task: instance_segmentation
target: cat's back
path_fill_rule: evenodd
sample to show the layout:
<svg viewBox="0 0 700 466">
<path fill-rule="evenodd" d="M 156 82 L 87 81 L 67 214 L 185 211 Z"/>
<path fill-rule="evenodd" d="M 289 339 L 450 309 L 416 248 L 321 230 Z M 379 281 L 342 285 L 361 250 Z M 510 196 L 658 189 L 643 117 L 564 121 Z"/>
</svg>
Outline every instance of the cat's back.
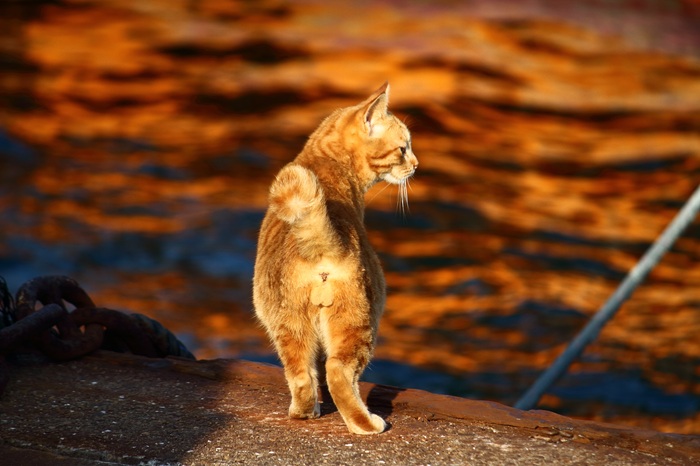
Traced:
<svg viewBox="0 0 700 466">
<path fill-rule="evenodd" d="M 362 260 L 362 249 L 370 248 L 362 218 L 362 203 L 355 202 L 346 181 L 341 179 L 343 169 L 332 163 L 321 163 L 320 170 L 304 162 L 303 166 L 294 161 L 281 170 L 271 188 L 270 205 L 263 219 L 259 234 L 256 268 L 283 270 L 297 268 L 295 264 L 301 264 L 305 267 L 312 267 L 320 263 L 328 264 L 333 263 L 350 265 L 353 258 Z"/>
</svg>

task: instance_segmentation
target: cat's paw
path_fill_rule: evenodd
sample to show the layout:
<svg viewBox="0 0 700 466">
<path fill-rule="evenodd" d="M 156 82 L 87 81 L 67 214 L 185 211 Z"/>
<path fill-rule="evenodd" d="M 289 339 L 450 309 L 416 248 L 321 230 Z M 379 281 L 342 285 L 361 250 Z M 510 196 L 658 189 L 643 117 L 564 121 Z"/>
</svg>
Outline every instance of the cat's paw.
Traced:
<svg viewBox="0 0 700 466">
<path fill-rule="evenodd" d="M 348 428 L 351 433 L 363 435 L 368 435 L 381 433 L 386 430 L 387 424 L 381 417 L 375 414 L 370 413 L 369 418 L 369 426 L 365 426 L 355 425 L 348 423 Z"/>
<path fill-rule="evenodd" d="M 317 401 L 311 409 L 302 409 L 294 404 L 290 405 L 289 412 L 289 417 L 293 419 L 312 419 L 320 417 L 320 405 Z"/>
</svg>

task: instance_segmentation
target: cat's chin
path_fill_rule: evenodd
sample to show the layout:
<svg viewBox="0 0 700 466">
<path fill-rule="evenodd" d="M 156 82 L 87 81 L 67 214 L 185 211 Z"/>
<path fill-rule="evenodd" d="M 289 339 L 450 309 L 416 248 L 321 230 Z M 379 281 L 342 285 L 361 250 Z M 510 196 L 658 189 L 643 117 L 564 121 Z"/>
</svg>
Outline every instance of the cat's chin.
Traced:
<svg viewBox="0 0 700 466">
<path fill-rule="evenodd" d="M 400 179 L 396 177 L 390 173 L 388 173 L 382 176 L 382 180 L 391 184 L 393 184 L 398 185 L 403 183 L 405 179 L 405 178 Z"/>
</svg>

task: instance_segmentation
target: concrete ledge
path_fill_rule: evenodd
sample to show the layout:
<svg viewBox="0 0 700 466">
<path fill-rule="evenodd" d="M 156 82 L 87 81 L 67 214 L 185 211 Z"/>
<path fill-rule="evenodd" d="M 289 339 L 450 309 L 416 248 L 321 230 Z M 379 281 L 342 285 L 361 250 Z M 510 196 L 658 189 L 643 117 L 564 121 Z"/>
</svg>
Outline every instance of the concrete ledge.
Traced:
<svg viewBox="0 0 700 466">
<path fill-rule="evenodd" d="M 10 382 L 0 402 L 0 456 L 10 464 L 160 464 L 468 464 L 570 464 L 575 463 L 619 465 L 670 464 L 700 464 L 700 436 L 671 435 L 601 423 L 574 420 L 545 411 L 525 412 L 497 404 L 371 384 L 362 384 L 362 391 L 373 411 L 385 417 L 393 426 L 384 434 L 367 437 L 349 434 L 326 392 L 320 420 L 296 421 L 287 419 L 288 393 L 280 367 L 237 360 L 191 361 L 172 358 L 152 359 L 103 351 L 81 360 L 64 363 L 36 363 L 11 366 Z"/>
</svg>

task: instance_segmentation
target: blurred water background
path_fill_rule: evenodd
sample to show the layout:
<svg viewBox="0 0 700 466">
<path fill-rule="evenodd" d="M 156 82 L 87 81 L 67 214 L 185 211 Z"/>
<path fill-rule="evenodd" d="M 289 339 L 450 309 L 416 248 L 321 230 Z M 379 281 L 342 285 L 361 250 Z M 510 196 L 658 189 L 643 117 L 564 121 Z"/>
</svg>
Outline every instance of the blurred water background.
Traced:
<svg viewBox="0 0 700 466">
<path fill-rule="evenodd" d="M 420 167 L 410 187 L 410 215 L 397 214 L 395 189 L 378 186 L 367 195 L 367 225 L 388 277 L 389 295 L 375 358 L 365 380 L 512 404 L 556 357 L 660 233 L 700 181 L 700 4 L 696 1 L 485 1 L 242 2 L 230 0 L 30 0 L 2 2 L 0 9 L 0 271 L 13 291 L 35 275 L 66 274 L 78 280 L 99 306 L 148 314 L 172 329 L 199 358 L 239 357 L 274 362 L 273 350 L 252 315 L 251 284 L 257 229 L 264 213 L 268 186 L 277 170 L 295 156 L 319 121 L 336 107 L 357 103 L 387 79 L 392 84 L 391 108 L 409 123 Z M 567 415 L 676 432 L 700 434 L 700 226 L 694 224 L 571 370 L 543 399 L 540 406 Z"/>
</svg>

